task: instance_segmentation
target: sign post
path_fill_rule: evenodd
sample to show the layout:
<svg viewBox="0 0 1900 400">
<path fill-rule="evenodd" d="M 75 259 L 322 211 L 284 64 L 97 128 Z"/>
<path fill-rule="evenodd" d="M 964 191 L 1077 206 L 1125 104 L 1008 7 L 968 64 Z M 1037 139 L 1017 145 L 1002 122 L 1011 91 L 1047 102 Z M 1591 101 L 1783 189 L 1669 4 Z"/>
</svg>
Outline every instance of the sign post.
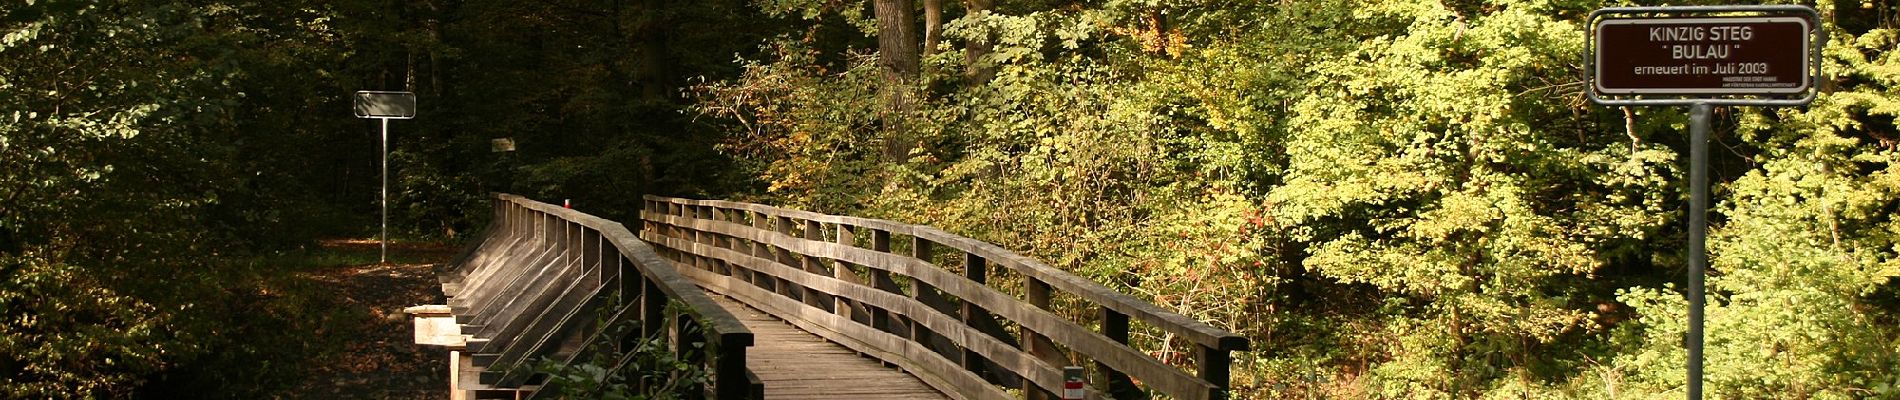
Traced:
<svg viewBox="0 0 1900 400">
<path fill-rule="evenodd" d="M 416 113 L 416 97 L 414 93 L 402 91 L 357 91 L 354 97 L 354 115 L 359 118 L 372 118 L 380 120 L 382 153 L 381 172 L 382 179 L 381 200 L 382 211 L 380 240 L 381 244 L 380 263 L 387 263 L 387 238 L 388 150 L 388 128 L 390 119 L 413 119 Z"/>
<path fill-rule="evenodd" d="M 1687 399 L 1702 399 L 1707 214 L 1709 191 L 1709 141 L 1714 106 L 1804 106 L 1815 98 L 1814 82 L 1820 79 L 1820 51 L 1826 36 L 1817 29 L 1820 14 L 1807 6 L 1697 6 L 1693 7 L 1636 7 L 1599 9 L 1590 15 L 1591 32 L 1587 39 L 1590 89 L 1588 96 L 1593 102 L 1608 106 L 1689 106 L 1690 115 L 1690 202 L 1687 251 L 1688 329 L 1684 339 L 1687 355 Z"/>
<path fill-rule="evenodd" d="M 1064 384 L 1062 392 L 1060 395 L 1060 400 L 1084 400 L 1086 395 L 1086 385 L 1085 370 L 1081 367 L 1069 366 L 1062 369 Z"/>
</svg>

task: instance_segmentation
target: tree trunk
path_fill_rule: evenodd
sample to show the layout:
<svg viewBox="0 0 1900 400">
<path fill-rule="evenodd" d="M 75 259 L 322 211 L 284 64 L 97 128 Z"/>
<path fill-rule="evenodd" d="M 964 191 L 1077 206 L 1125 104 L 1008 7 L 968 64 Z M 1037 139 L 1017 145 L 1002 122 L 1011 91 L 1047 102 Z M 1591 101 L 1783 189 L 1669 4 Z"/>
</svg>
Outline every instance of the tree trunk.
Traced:
<svg viewBox="0 0 1900 400">
<path fill-rule="evenodd" d="M 879 63 L 883 73 L 884 83 L 880 90 L 884 110 L 883 115 L 885 134 L 884 152 L 887 160 L 902 163 L 913 144 L 905 123 L 913 107 L 909 98 L 910 87 L 919 75 L 920 59 L 913 0 L 874 0 L 874 12 L 878 21 Z"/>
<path fill-rule="evenodd" d="M 923 56 L 927 57 L 936 54 L 938 46 L 941 40 L 941 33 L 943 28 L 942 17 L 942 0 L 924 0 L 924 30 L 924 43 L 922 51 Z"/>
<path fill-rule="evenodd" d="M 969 86 L 979 86 L 987 83 L 995 74 L 994 67 L 979 64 L 980 59 L 993 51 L 993 44 L 986 34 L 985 37 L 971 39 L 965 46 L 966 66 L 965 77 Z M 993 6 L 994 0 L 965 0 L 967 15 L 975 15 L 981 12 L 989 11 Z"/>
<path fill-rule="evenodd" d="M 875 0 L 874 12 L 878 21 L 880 61 L 887 83 L 906 83 L 914 79 L 918 74 L 920 60 L 916 28 L 916 19 L 913 8 L 914 3 L 910 0 Z"/>
</svg>

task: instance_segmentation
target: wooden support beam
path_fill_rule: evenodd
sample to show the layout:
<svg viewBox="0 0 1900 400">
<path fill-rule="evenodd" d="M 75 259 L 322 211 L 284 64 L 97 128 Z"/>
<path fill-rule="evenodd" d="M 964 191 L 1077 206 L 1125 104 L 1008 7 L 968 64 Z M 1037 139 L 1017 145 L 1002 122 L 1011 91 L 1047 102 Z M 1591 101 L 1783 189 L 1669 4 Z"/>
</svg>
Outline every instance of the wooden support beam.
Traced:
<svg viewBox="0 0 1900 400">
<path fill-rule="evenodd" d="M 1023 339 L 1021 344 L 1024 351 L 1046 363 L 1060 367 L 1071 365 L 1066 355 L 1061 352 L 1049 338 L 1023 327 L 1020 332 Z M 1053 311 L 1051 304 L 1051 289 L 1048 284 L 1037 279 L 1025 278 L 1026 301 L 1031 305 L 1040 309 Z M 1053 391 L 1043 390 L 1038 383 L 1026 379 L 1021 386 L 1029 400 L 1053 400 L 1059 397 Z"/>
<path fill-rule="evenodd" d="M 947 338 L 916 322 L 917 316 L 902 316 L 911 331 L 911 340 L 920 343 L 960 365 L 966 365 L 973 361 L 963 359 L 964 352 Z M 912 287 L 912 297 L 941 313 L 953 317 L 959 315 L 959 305 L 945 296 L 930 284 L 913 279 L 910 283 Z M 920 238 L 912 237 L 912 258 L 929 262 L 933 257 L 934 243 Z"/>
<path fill-rule="evenodd" d="M 835 302 L 834 309 L 837 314 L 866 325 L 872 325 L 870 310 L 863 305 L 845 297 L 834 297 Z M 871 286 L 870 280 L 854 272 L 850 263 L 842 261 L 833 260 L 834 278 L 857 284 Z M 848 225 L 837 225 L 837 237 L 836 241 L 840 246 L 857 247 L 856 230 Z"/>
<path fill-rule="evenodd" d="M 803 269 L 808 272 L 822 276 L 835 276 L 828 260 L 815 256 L 792 253 L 797 256 Z M 821 293 L 808 291 L 804 293 L 804 302 L 813 307 L 836 313 L 835 298 Z M 815 241 L 824 241 L 822 224 L 816 221 L 804 221 L 801 231 L 803 239 Z"/>
<path fill-rule="evenodd" d="M 873 309 L 873 327 L 877 329 L 895 334 L 902 337 L 910 338 L 910 329 L 900 321 L 896 321 L 890 314 L 888 310 Z M 903 291 L 892 277 L 889 271 L 875 268 L 870 270 L 875 286 L 880 289 L 888 292 L 903 295 Z M 872 251 L 888 254 L 892 252 L 891 232 L 883 230 L 872 230 Z"/>
<path fill-rule="evenodd" d="M 1111 366 L 1098 362 L 1097 369 L 1101 372 L 1098 381 L 1105 392 L 1110 396 L 1116 399 L 1146 399 L 1146 394 L 1133 384 L 1132 380 L 1124 373 L 1115 369 Z M 1127 345 L 1129 341 L 1129 321 L 1128 316 L 1112 309 L 1104 307 L 1100 309 L 1102 334 L 1115 342 Z"/>
<path fill-rule="evenodd" d="M 965 277 L 976 284 L 987 284 L 987 268 L 985 260 L 981 257 L 973 254 L 964 253 L 964 261 Z M 976 326 L 975 321 L 981 318 L 989 318 L 989 314 L 970 302 L 961 302 L 960 316 L 964 324 L 970 326 Z M 981 356 L 966 348 L 962 355 L 962 365 L 971 371 L 983 375 L 986 369 Z"/>
</svg>

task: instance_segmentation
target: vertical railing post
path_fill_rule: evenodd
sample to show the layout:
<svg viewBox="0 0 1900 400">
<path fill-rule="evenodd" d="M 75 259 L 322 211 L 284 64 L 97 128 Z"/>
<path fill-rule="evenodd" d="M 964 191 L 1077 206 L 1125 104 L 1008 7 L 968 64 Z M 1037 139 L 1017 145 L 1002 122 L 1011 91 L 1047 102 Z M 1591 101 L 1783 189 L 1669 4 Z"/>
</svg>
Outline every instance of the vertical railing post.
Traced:
<svg viewBox="0 0 1900 400">
<path fill-rule="evenodd" d="M 849 300 L 845 300 L 844 295 L 837 298 L 832 298 L 832 310 L 842 317 L 851 319 L 864 318 L 864 324 L 870 324 L 870 315 L 860 315 Z M 839 281 L 852 282 L 870 287 L 851 270 L 851 264 L 846 264 L 837 260 L 832 260 L 832 276 Z M 857 235 L 851 231 L 851 227 L 844 224 L 838 224 L 838 246 L 857 246 Z"/>
<path fill-rule="evenodd" d="M 751 283 L 768 291 L 777 292 L 780 285 L 771 275 L 748 271 Z M 767 259 L 773 259 L 774 255 L 768 243 L 752 239 L 752 256 Z M 762 212 L 749 211 L 752 218 L 752 227 L 759 230 L 768 230 L 771 217 Z"/>
<path fill-rule="evenodd" d="M 807 287 L 805 301 L 808 305 L 831 312 L 836 312 L 834 297 L 816 290 Z M 800 255 L 803 271 L 816 275 L 829 277 L 834 275 L 833 271 L 828 270 L 828 265 L 824 260 L 818 257 L 809 255 Z M 824 242 L 823 225 L 819 221 L 811 220 L 806 220 L 803 225 L 803 238 L 815 242 Z"/>
<path fill-rule="evenodd" d="M 867 325 L 871 325 L 870 312 L 862 309 L 843 296 L 836 296 L 834 300 L 834 312 L 847 318 Z M 848 262 L 832 260 L 833 276 L 838 279 L 848 282 L 870 286 L 867 280 L 855 273 Z M 857 241 L 855 227 L 840 222 L 837 226 L 837 234 L 836 243 L 843 246 L 856 247 Z"/>
<path fill-rule="evenodd" d="M 675 218 L 684 218 L 686 215 L 686 205 L 680 205 L 680 203 L 667 203 L 667 216 L 675 216 Z M 680 226 L 674 226 L 669 229 L 672 233 L 666 237 L 673 237 L 673 239 L 686 239 L 687 232 L 688 227 Z"/>
<path fill-rule="evenodd" d="M 1231 361 L 1231 354 L 1229 350 L 1203 345 L 1196 345 L 1197 355 L 1198 377 L 1216 387 L 1216 392 L 1210 398 L 1224 399 L 1228 397 L 1231 383 L 1230 369 Z"/>
<path fill-rule="evenodd" d="M 1055 347 L 1054 342 L 1047 337 L 1026 328 L 1022 328 L 1022 349 L 1031 355 L 1054 366 L 1068 366 L 1070 361 Z M 1034 277 L 1025 276 L 1025 289 L 1026 299 L 1029 304 L 1043 310 L 1052 310 L 1052 287 L 1047 283 Z M 1029 400 L 1046 400 L 1056 397 L 1053 393 L 1042 388 L 1032 379 L 1025 377 L 1022 389 Z"/>
<path fill-rule="evenodd" d="M 538 245 L 544 250 L 552 248 L 556 240 L 554 237 L 557 230 L 554 226 L 556 222 L 553 215 L 540 211 L 533 211 L 537 218 L 537 223 Z"/>
<path fill-rule="evenodd" d="M 495 209 L 495 213 L 497 220 L 496 229 L 496 233 L 509 234 L 513 228 L 513 223 L 509 206 L 508 201 L 504 198 L 497 196 L 492 201 Z"/>
<path fill-rule="evenodd" d="M 582 254 L 581 242 L 580 237 L 584 228 L 580 223 L 562 218 L 563 223 L 563 240 L 562 244 L 564 255 L 564 259 L 568 264 L 568 269 L 579 269 L 584 272 L 585 266 Z"/>
<path fill-rule="evenodd" d="M 1101 381 L 1104 389 L 1110 397 L 1118 399 L 1129 399 L 1142 397 L 1127 375 L 1106 364 L 1097 362 L 1097 368 L 1103 376 Z M 1115 342 L 1126 346 L 1129 342 L 1129 319 L 1127 315 L 1103 305 L 1100 309 L 1102 321 L 1101 329 L 1103 334 Z"/>
<path fill-rule="evenodd" d="M 914 342 L 928 344 L 932 334 L 913 318 L 901 317 L 910 334 L 910 340 Z M 930 263 L 933 257 L 933 243 L 923 239 L 913 236 L 911 249 L 912 257 Z M 934 294 L 928 285 L 916 279 L 911 279 L 912 298 L 927 305 L 931 303 L 923 298 Z M 944 355 L 952 359 L 962 365 L 961 354 L 952 355 L 948 354 Z"/>
<path fill-rule="evenodd" d="M 711 233 L 696 228 L 692 229 L 693 235 L 693 245 L 701 247 L 712 247 L 712 243 L 714 239 Z M 709 271 L 713 269 L 713 265 L 717 262 L 710 257 L 702 256 L 696 256 L 706 252 L 703 250 L 696 250 L 692 253 L 696 254 L 695 258 L 694 266 L 700 269 Z M 698 206 L 694 208 L 693 222 L 697 223 L 703 220 L 710 220 L 713 211 L 711 206 Z"/>
<path fill-rule="evenodd" d="M 876 287 L 887 292 L 903 295 L 901 288 L 896 284 L 887 270 L 872 267 L 868 269 L 872 276 L 873 282 Z M 881 308 L 873 308 L 872 313 L 872 327 L 887 332 L 898 333 L 898 326 L 893 321 L 889 311 Z M 872 250 L 887 254 L 891 252 L 891 233 L 881 229 L 874 229 L 872 233 Z M 909 332 L 907 326 L 900 336 L 904 336 Z"/>
<path fill-rule="evenodd" d="M 606 285 L 607 273 L 602 264 L 602 238 L 598 231 L 582 226 L 579 239 L 580 245 L 579 252 L 581 267 L 586 276 L 592 279 L 591 283 L 598 285 Z"/>
<path fill-rule="evenodd" d="M 617 275 L 616 279 L 620 301 L 617 307 L 635 307 L 642 289 L 639 283 L 644 281 L 642 273 L 618 251 L 620 247 L 616 246 L 614 255 L 614 268 L 617 268 Z"/>
<path fill-rule="evenodd" d="M 668 325 L 665 317 L 667 301 L 660 287 L 641 273 L 636 273 L 639 289 L 638 312 L 640 317 L 638 335 L 630 335 L 622 339 L 623 351 L 634 352 L 645 346 L 648 341 L 658 340 L 663 349 L 667 344 Z M 637 388 L 642 392 L 648 392 L 656 382 L 649 376 L 642 376 L 640 371 L 629 369 L 625 373 L 632 374 L 627 381 L 637 383 Z M 626 258 L 625 263 L 638 270 L 637 261 Z"/>
<path fill-rule="evenodd" d="M 803 301 L 806 289 L 788 280 L 781 279 L 777 281 L 779 285 L 778 294 L 796 300 Z M 787 266 L 796 266 L 800 265 L 796 254 L 788 249 L 780 249 L 773 246 L 772 251 L 773 255 L 770 259 L 777 264 Z M 779 216 L 774 219 L 774 231 L 786 237 L 797 237 L 793 231 L 795 224 L 790 217 Z"/>
<path fill-rule="evenodd" d="M 972 361 L 964 358 L 965 352 L 947 339 L 935 333 L 914 317 L 905 317 L 906 325 L 910 330 L 911 341 L 922 344 L 948 359 L 963 365 Z M 911 282 L 913 299 L 945 315 L 954 316 L 960 314 L 960 310 L 932 286 L 920 280 L 913 279 Z M 920 237 L 912 236 L 912 257 L 934 266 L 934 249 L 935 243 Z"/>
<path fill-rule="evenodd" d="M 734 237 L 725 235 L 717 236 L 719 242 L 717 247 L 735 251 L 740 251 L 740 240 Z M 716 208 L 716 216 L 720 222 L 729 223 L 736 223 L 740 222 L 733 210 L 722 208 Z M 718 273 L 725 276 L 733 276 L 738 273 L 739 268 L 734 267 L 730 262 L 722 261 L 719 265 L 719 269 Z"/>
<path fill-rule="evenodd" d="M 987 260 L 975 254 L 966 252 L 964 256 L 964 262 L 965 274 L 967 279 L 980 285 L 985 285 L 987 281 Z M 969 301 L 961 301 L 961 320 L 965 326 L 975 328 L 979 326 L 978 318 L 986 319 L 990 318 L 987 312 L 980 309 Z M 962 365 L 965 369 L 982 374 L 983 370 L 983 358 L 975 351 L 965 348 L 962 353 Z"/>
<path fill-rule="evenodd" d="M 737 339 L 737 335 L 729 335 L 725 332 L 719 332 L 720 336 L 714 367 L 715 391 L 715 397 L 720 400 L 740 400 L 749 398 L 752 394 L 747 374 L 747 351 L 744 343 Z"/>
<path fill-rule="evenodd" d="M 654 282 L 642 276 L 640 280 L 642 284 L 641 302 L 642 332 L 643 338 L 657 338 L 664 330 L 665 324 L 664 320 L 667 301 L 660 287 Z"/>
<path fill-rule="evenodd" d="M 676 320 L 674 336 L 677 340 L 675 349 L 675 353 L 680 361 L 686 365 L 697 367 L 705 366 L 706 362 L 708 349 L 705 332 L 694 317 L 687 313 L 680 313 L 674 316 Z M 704 398 L 705 391 L 703 381 L 695 380 L 688 380 L 680 394 L 681 399 L 691 400 Z M 684 379 L 684 377 L 675 376 L 675 379 Z M 677 372 L 674 374 L 682 374 L 685 372 Z"/>
<path fill-rule="evenodd" d="M 718 221 L 719 209 L 715 206 L 708 205 L 703 207 L 701 216 L 694 222 L 708 224 Z M 701 231 L 704 240 L 698 243 L 709 249 L 718 247 L 721 240 L 721 235 L 708 231 Z M 710 271 L 715 271 L 719 269 L 720 260 L 709 257 L 709 262 L 705 267 Z"/>
<path fill-rule="evenodd" d="M 524 240 L 532 239 L 534 224 L 530 214 L 526 208 L 512 200 L 508 200 L 506 206 L 510 215 L 512 230 L 517 238 Z"/>
</svg>

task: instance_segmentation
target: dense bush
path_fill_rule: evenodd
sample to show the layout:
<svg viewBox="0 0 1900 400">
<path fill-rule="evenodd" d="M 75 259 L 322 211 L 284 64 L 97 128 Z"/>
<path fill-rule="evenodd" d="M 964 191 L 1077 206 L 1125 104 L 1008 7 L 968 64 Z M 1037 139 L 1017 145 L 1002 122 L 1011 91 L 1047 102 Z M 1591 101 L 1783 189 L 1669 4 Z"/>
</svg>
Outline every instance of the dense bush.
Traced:
<svg viewBox="0 0 1900 400">
<path fill-rule="evenodd" d="M 898 82 L 880 78 L 879 60 L 808 30 L 780 36 L 740 79 L 701 86 L 701 114 L 723 117 L 739 133 L 723 148 L 749 161 L 768 184 L 765 200 L 832 213 L 862 214 L 935 225 L 1018 249 L 1256 338 L 1259 350 L 1241 358 L 1240 395 L 1265 398 L 1297 396 L 1404 398 L 1533 397 L 1670 397 L 1683 386 L 1681 292 L 1684 203 L 1685 111 L 1671 108 L 1610 108 L 1589 104 L 1582 95 L 1583 16 L 1604 3 L 1584 1 L 1423 1 L 1238 3 L 1184 0 L 1066 4 L 1016 1 L 977 13 L 951 5 L 942 51 L 927 57 L 908 109 L 880 101 L 877 94 Z M 1810 108 L 1722 108 L 1717 143 L 1709 354 L 1709 393 L 1722 398 L 1895 396 L 1900 363 L 1900 331 L 1893 327 L 1899 258 L 1893 237 L 1896 96 L 1896 12 L 1887 3 L 1820 4 L 1830 37 L 1827 89 Z M 773 2 L 818 26 L 866 26 L 852 10 Z"/>
</svg>

